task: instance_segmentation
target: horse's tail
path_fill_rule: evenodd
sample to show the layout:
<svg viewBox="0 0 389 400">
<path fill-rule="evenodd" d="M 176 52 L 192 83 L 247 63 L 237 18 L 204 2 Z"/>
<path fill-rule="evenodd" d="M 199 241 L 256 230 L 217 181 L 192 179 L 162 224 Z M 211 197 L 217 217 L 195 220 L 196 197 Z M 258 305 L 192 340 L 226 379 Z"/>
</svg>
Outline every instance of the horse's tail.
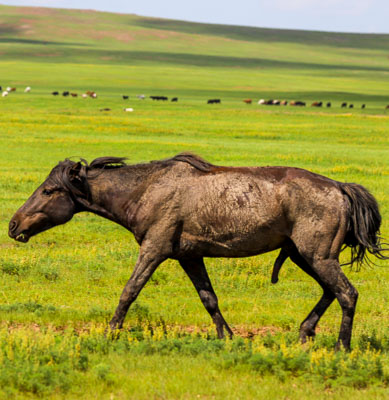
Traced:
<svg viewBox="0 0 389 400">
<path fill-rule="evenodd" d="M 382 260 L 389 259 L 389 258 L 382 253 L 389 250 L 383 247 L 387 243 L 381 243 L 380 231 L 381 217 L 376 199 L 373 196 L 367 189 L 360 185 L 352 183 L 341 183 L 340 187 L 343 193 L 347 203 L 348 212 L 347 231 L 344 241 L 344 245 L 351 248 L 351 261 L 345 265 L 353 265 L 354 261 L 360 266 L 363 262 L 370 263 L 367 252 Z"/>
</svg>

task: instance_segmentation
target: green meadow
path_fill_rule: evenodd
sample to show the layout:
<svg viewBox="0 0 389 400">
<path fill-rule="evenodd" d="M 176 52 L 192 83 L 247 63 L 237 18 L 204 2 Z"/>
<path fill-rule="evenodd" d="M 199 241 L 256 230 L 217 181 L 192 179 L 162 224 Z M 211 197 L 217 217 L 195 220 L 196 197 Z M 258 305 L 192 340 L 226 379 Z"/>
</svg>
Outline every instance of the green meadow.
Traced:
<svg viewBox="0 0 389 400">
<path fill-rule="evenodd" d="M 0 280 L 0 398 L 95 399 L 329 399 L 388 399 L 389 390 L 389 262 L 378 261 L 359 270 L 345 267 L 345 272 L 359 292 L 351 352 L 333 352 L 342 316 L 338 303 L 333 304 L 320 321 L 315 342 L 302 346 L 298 341 L 298 327 L 322 295 L 318 285 L 289 261 L 285 263 L 276 286 L 269 283 L 276 252 L 245 259 L 206 259 L 206 263 L 222 312 L 236 334 L 234 339 L 217 340 L 214 327 L 191 284 L 176 261 L 166 261 L 157 270 L 129 312 L 121 335 L 103 335 L 137 257 L 138 247 L 131 234 L 119 226 L 92 214 L 78 214 L 67 224 L 42 233 L 23 245 L 9 239 L 7 232 L 10 218 L 58 162 L 68 157 L 91 160 L 103 156 L 126 156 L 130 164 L 171 157 L 182 151 L 191 151 L 218 165 L 286 165 L 304 168 L 340 181 L 360 183 L 369 189 L 379 202 L 382 218 L 382 236 L 389 240 L 389 109 L 389 35 L 345 34 L 279 30 L 191 23 L 98 12 L 0 6 L 0 87 L 16 87 L 16 91 L 0 99 Z M 260 99 L 304 100 L 308 107 L 258 106 Z M 152 102 L 150 95 L 178 96 L 178 102 Z M 332 102 L 332 108 L 311 108 L 313 101 Z M 79 94 L 76 98 L 50 95 L 65 90 Z M 88 89 L 97 93 L 97 99 L 80 97 Z M 209 98 L 221 98 L 221 104 L 206 105 Z M 340 108 L 341 102 L 353 103 L 354 108 Z M 243 104 L 244 98 L 254 100 L 252 105 Z M 349 253 L 344 251 L 342 261 L 348 261 Z M 146 100 L 137 99 L 137 94 L 146 94 Z M 31 86 L 31 93 L 23 93 L 25 86 Z"/>
</svg>

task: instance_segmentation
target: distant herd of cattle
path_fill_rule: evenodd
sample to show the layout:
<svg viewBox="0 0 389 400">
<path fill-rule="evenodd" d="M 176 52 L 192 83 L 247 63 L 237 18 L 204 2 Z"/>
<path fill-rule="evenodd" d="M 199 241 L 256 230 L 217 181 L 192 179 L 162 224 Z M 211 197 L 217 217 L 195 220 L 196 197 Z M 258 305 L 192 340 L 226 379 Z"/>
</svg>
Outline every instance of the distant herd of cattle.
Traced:
<svg viewBox="0 0 389 400">
<path fill-rule="evenodd" d="M 304 107 L 308 104 L 303 101 L 292 101 L 272 99 L 267 100 L 263 99 L 259 99 L 257 105 L 276 106 L 291 106 Z M 65 97 L 78 97 L 78 93 L 67 91 L 62 92 L 57 91 L 50 92 L 53 96 L 57 96 L 61 95 Z M 311 103 L 311 107 L 324 107 L 331 108 L 333 103 L 329 102 L 325 103 L 322 101 L 316 101 Z M 0 85 L 0 92 L 2 92 L 2 97 L 6 97 L 12 92 L 16 91 L 16 87 L 7 87 L 4 91 Z M 97 98 L 97 92 L 88 90 L 80 96 L 83 98 Z M 153 95 L 148 97 L 154 101 L 167 101 L 169 100 L 167 96 Z M 206 104 L 221 104 L 221 99 L 208 99 Z M 354 108 L 354 104 L 345 102 L 341 102 L 341 108 Z M 141 100 L 145 100 L 147 95 L 141 94 L 135 97 Z M 245 99 L 242 101 L 246 104 L 253 104 L 253 99 Z M 31 87 L 27 86 L 24 90 L 25 94 L 31 92 Z M 131 97 L 128 95 L 122 95 L 122 100 L 127 100 Z M 171 98 L 171 102 L 178 102 L 178 98 L 176 97 Z M 360 108 L 364 109 L 366 108 L 366 104 L 362 104 Z M 111 109 L 105 108 L 99 111 L 108 111 Z M 389 110 L 389 104 L 384 108 Z M 133 111 L 133 108 L 128 108 L 127 110 Z"/>
</svg>

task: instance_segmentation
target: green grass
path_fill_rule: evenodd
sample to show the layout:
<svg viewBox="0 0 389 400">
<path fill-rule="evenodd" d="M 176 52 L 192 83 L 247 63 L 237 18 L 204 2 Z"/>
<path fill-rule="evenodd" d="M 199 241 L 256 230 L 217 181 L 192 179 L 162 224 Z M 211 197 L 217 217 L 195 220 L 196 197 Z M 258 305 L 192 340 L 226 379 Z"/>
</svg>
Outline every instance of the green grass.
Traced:
<svg viewBox="0 0 389 400">
<path fill-rule="evenodd" d="M 383 108 L 389 103 L 387 50 L 389 35 L 355 35 L 273 30 L 196 24 L 104 13 L 20 8 L 0 6 L 0 86 L 17 86 L 17 91 L 0 100 L 0 204 L 0 398 L 135 398 L 226 399 L 267 398 L 386 398 L 388 393 L 389 315 L 388 266 L 384 261 L 358 271 L 344 270 L 360 293 L 350 354 L 332 352 L 341 319 L 339 304 L 332 305 L 319 324 L 317 343 L 303 347 L 298 344 L 298 326 L 321 296 L 320 287 L 289 261 L 282 268 L 278 285 L 270 285 L 270 274 L 276 252 L 246 259 L 206 259 L 206 265 L 219 298 L 221 310 L 239 338 L 232 341 L 215 341 L 213 326 L 194 289 L 176 262 L 168 261 L 160 266 L 128 314 L 123 334 L 114 340 L 104 337 L 103 330 L 114 311 L 123 286 L 128 279 L 137 256 L 138 247 L 131 235 L 119 226 L 90 214 L 76 215 L 70 223 L 43 233 L 25 245 L 10 240 L 7 235 L 7 221 L 60 160 L 70 156 L 91 159 L 105 155 L 127 156 L 132 163 L 170 157 L 181 151 L 192 151 L 219 165 L 287 165 L 305 168 L 337 180 L 360 183 L 370 189 L 381 206 L 383 236 L 389 238 L 389 167 L 388 150 L 389 116 Z M 247 106 L 241 101 L 246 98 L 270 98 L 332 101 L 332 109 Z M 52 90 L 97 91 L 98 99 L 52 97 Z M 134 98 L 140 93 L 178 96 L 178 103 L 158 103 Z M 221 97 L 222 105 L 207 106 L 207 98 Z M 354 109 L 340 109 L 343 100 L 356 104 Z M 26 85 L 33 87 L 30 95 L 22 92 Z M 135 108 L 133 114 L 122 111 L 127 106 Z M 131 95 L 128 101 L 121 100 L 122 93 Z M 110 112 L 98 111 L 109 106 Z"/>
</svg>

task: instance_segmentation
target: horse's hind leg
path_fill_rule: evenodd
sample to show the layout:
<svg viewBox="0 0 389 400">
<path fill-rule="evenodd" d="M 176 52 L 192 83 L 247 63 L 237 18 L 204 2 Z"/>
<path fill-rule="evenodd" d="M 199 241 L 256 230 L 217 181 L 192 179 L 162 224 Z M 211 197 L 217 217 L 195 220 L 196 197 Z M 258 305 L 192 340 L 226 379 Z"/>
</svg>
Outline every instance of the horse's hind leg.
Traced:
<svg viewBox="0 0 389 400">
<path fill-rule="evenodd" d="M 291 260 L 305 272 L 309 275 L 319 283 L 323 290 L 323 294 L 321 298 L 309 314 L 301 324 L 300 327 L 300 339 L 304 344 L 308 337 L 314 337 L 316 327 L 320 319 L 325 312 L 332 303 L 335 298 L 335 294 L 328 288 L 320 278 L 313 270 L 312 268 L 298 252 L 296 248 L 292 253 L 289 253 Z"/>
<path fill-rule="evenodd" d="M 272 285 L 277 283 L 279 279 L 278 278 L 279 272 L 283 264 L 286 260 L 288 258 L 288 254 L 285 249 L 282 248 L 278 256 L 275 261 L 273 268 L 271 280 Z"/>
<path fill-rule="evenodd" d="M 342 309 L 342 319 L 340 331 L 336 347 L 339 349 L 342 345 L 347 351 L 350 347 L 352 332 L 353 320 L 358 296 L 358 292 L 349 281 L 342 271 L 337 259 L 315 259 L 312 266 L 315 272 L 320 278 L 324 284 L 336 297 Z"/>
<path fill-rule="evenodd" d="M 282 266 L 289 256 L 289 254 L 293 252 L 296 248 L 293 242 L 289 240 L 283 245 L 283 246 L 277 258 L 276 259 L 274 264 L 272 273 L 271 282 L 273 284 L 277 283 L 279 279 L 278 278 L 279 273 Z"/>
<path fill-rule="evenodd" d="M 224 319 L 219 309 L 217 297 L 213 289 L 207 272 L 202 258 L 179 259 L 180 264 L 191 280 L 196 289 L 203 304 L 215 323 L 219 339 L 224 337 L 224 328 L 225 328 L 230 337 L 234 334 Z"/>
</svg>

